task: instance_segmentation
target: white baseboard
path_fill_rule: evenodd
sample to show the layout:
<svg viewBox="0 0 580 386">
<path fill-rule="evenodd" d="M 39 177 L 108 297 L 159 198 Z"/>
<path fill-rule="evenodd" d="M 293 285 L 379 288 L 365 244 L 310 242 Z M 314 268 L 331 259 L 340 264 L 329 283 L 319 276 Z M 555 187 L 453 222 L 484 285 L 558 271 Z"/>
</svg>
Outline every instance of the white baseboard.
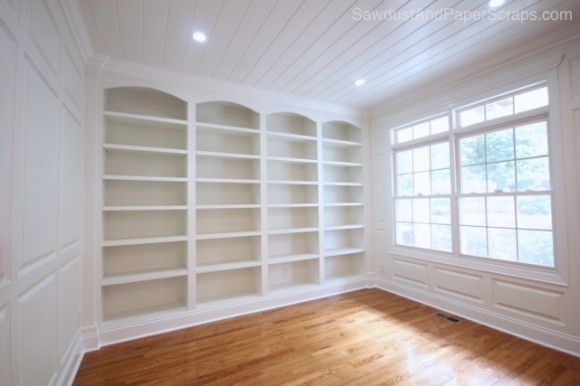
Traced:
<svg viewBox="0 0 580 386">
<path fill-rule="evenodd" d="M 132 324 L 107 327 L 92 326 L 83 328 L 74 349 L 70 352 L 59 385 L 71 385 L 82 359 L 84 352 L 93 351 L 108 345 L 163 333 L 234 317 L 286 306 L 366 288 L 377 288 L 453 314 L 538 344 L 580 357 L 580 338 L 552 331 L 519 321 L 503 315 L 462 303 L 412 287 L 374 277 L 367 280 L 363 279 L 322 287 L 270 296 L 220 307 L 204 309 Z"/>
<path fill-rule="evenodd" d="M 86 337 L 84 346 L 87 351 L 94 350 L 107 345 L 172 331 L 225 319 L 290 305 L 370 287 L 369 281 L 364 278 L 356 280 L 304 290 L 259 298 L 229 305 L 181 313 L 177 315 L 171 315 L 153 320 L 138 322 L 126 325 L 110 326 L 112 327 L 103 326 L 92 335 Z"/>
<path fill-rule="evenodd" d="M 383 290 L 453 314 L 473 321 L 491 328 L 502 331 L 529 341 L 573 355 L 580 358 L 580 339 L 577 337 L 549 330 L 507 317 L 507 316 L 495 313 L 463 303 L 451 300 L 442 296 L 398 283 L 380 279 L 375 280 L 375 287 Z"/>
<path fill-rule="evenodd" d="M 62 360 L 62 366 L 60 370 L 59 376 L 56 381 L 56 385 L 68 386 L 72 385 L 83 358 L 84 352 L 81 333 L 79 332 L 75 337 L 72 344 L 69 347 Z"/>
</svg>

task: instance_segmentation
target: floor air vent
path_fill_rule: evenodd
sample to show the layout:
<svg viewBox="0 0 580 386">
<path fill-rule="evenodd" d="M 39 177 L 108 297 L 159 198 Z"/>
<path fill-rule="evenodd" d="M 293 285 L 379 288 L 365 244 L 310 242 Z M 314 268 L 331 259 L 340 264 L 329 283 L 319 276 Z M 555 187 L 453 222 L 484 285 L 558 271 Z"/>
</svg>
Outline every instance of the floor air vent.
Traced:
<svg viewBox="0 0 580 386">
<path fill-rule="evenodd" d="M 433 316 L 435 316 L 441 319 L 444 319 L 456 324 L 460 322 L 461 322 L 461 320 L 454 317 L 449 316 L 442 313 L 437 313 Z"/>
</svg>

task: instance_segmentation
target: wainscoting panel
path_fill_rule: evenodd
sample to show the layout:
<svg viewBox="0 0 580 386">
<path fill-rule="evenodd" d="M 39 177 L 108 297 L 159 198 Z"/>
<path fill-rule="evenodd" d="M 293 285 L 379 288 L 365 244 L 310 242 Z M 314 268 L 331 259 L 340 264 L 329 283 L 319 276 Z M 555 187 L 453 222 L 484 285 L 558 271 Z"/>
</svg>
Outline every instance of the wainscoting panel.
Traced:
<svg viewBox="0 0 580 386">
<path fill-rule="evenodd" d="M 0 384 L 5 385 L 10 385 L 11 356 L 10 353 L 11 342 L 10 335 L 10 321 L 9 306 L 7 305 L 0 309 L 0 340 L 2 343 L 0 346 Z"/>
<path fill-rule="evenodd" d="M 525 315 L 533 318 L 562 324 L 563 313 L 564 293 L 515 283 L 496 279 L 493 286 L 493 306 L 497 308 L 521 315 Z"/>
<path fill-rule="evenodd" d="M 444 293 L 470 301 L 474 301 L 483 304 L 484 282 L 483 276 L 466 273 L 463 272 L 442 267 L 434 267 L 434 273 L 435 289 Z"/>
<path fill-rule="evenodd" d="M 48 84 L 31 64 L 27 63 L 26 74 L 26 86 L 24 118 L 25 122 L 24 167 L 24 195 L 23 254 L 20 268 L 54 252 L 57 240 L 58 222 L 58 184 L 54 182 L 59 180 L 58 168 L 59 164 L 59 115 L 60 109 L 58 98 Z"/>
<path fill-rule="evenodd" d="M 57 288 L 55 276 L 51 275 L 42 280 L 20 295 L 18 299 L 18 316 L 20 331 L 18 338 L 20 345 L 20 357 L 18 369 L 22 385 L 48 385 L 56 377 L 57 365 L 57 330 Z M 37 317 L 42 314 L 42 321 Z"/>
<path fill-rule="evenodd" d="M 393 278 L 401 280 L 425 287 L 427 287 L 427 283 L 428 273 L 427 265 L 425 264 L 398 259 L 393 259 Z"/>
<path fill-rule="evenodd" d="M 45 1 L 45 0 L 32 1 L 32 5 L 29 29 L 29 34 L 35 46 L 41 54 L 49 66 L 54 75 L 58 77 L 58 73 L 60 68 L 61 42 L 57 25 L 54 20 Z"/>
</svg>

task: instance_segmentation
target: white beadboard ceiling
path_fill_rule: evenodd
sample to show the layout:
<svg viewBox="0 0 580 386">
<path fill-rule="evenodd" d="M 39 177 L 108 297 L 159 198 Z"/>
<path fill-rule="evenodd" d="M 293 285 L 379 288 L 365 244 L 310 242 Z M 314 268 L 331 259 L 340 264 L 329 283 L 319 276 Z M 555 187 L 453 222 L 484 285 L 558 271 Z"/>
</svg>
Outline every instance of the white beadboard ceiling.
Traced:
<svg viewBox="0 0 580 386">
<path fill-rule="evenodd" d="M 580 0 L 509 0 L 497 11 L 505 15 L 512 12 L 572 11 L 573 21 L 537 21 L 499 20 L 459 21 L 455 18 L 460 12 L 489 11 L 487 0 L 185 0 L 77 0 L 95 50 L 99 53 L 116 59 L 316 100 L 363 109 L 377 108 L 417 90 L 428 90 L 510 60 L 580 35 Z M 389 20 L 357 20 L 363 11 L 397 12 L 400 17 Z M 209 38 L 203 45 L 192 40 L 191 35 L 197 30 L 204 31 Z M 453 12 L 453 16 L 433 20 L 425 16 L 438 11 Z M 360 87 L 353 86 L 357 78 L 365 78 L 366 84 Z M 415 12 L 419 17 L 407 18 L 408 12 Z"/>
</svg>

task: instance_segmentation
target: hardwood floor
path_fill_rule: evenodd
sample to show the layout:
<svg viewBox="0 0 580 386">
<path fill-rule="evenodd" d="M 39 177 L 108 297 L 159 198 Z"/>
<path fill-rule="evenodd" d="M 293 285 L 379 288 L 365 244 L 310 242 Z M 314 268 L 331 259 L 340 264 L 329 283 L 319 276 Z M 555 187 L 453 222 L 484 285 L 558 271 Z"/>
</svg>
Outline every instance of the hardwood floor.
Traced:
<svg viewBox="0 0 580 386">
<path fill-rule="evenodd" d="M 580 385 L 580 359 L 506 334 L 466 320 L 456 323 L 434 316 L 437 310 L 377 289 L 369 289 L 349 293 L 274 310 L 267 311 L 110 346 L 86 354 L 77 375 L 74 385 L 276 385 L 555 385 Z"/>
</svg>

